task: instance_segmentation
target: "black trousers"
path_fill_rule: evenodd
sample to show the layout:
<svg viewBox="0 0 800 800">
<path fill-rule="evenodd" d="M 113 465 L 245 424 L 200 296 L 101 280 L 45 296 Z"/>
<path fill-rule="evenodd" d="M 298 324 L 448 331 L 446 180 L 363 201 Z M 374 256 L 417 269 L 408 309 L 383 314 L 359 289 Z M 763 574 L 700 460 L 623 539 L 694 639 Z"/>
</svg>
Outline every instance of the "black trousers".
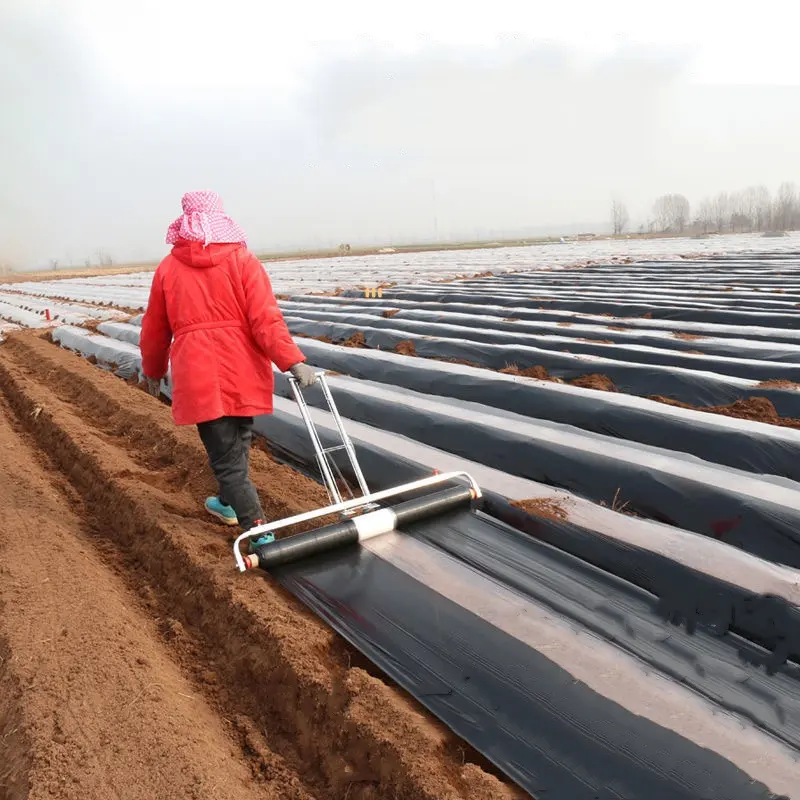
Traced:
<svg viewBox="0 0 800 800">
<path fill-rule="evenodd" d="M 253 417 L 223 417 L 212 421 L 201 423 L 197 426 L 203 444 L 207 452 L 212 470 L 219 486 L 218 496 L 221 502 L 232 507 L 236 513 L 239 524 L 243 531 L 251 529 L 258 520 L 264 521 L 264 514 L 255 488 L 249 478 L 249 454 L 253 433 Z"/>
</svg>

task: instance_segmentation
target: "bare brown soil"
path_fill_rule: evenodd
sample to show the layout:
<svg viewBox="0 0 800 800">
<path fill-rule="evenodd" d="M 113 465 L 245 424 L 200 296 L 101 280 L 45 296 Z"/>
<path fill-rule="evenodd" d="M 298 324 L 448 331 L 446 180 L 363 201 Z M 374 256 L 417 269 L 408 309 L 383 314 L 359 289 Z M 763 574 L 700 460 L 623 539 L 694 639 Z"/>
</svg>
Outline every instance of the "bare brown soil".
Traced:
<svg viewBox="0 0 800 800">
<path fill-rule="evenodd" d="M 784 427 L 800 429 L 800 419 L 781 417 L 777 412 L 773 404 L 769 399 L 761 397 L 755 397 L 739 400 L 729 405 L 701 407 L 693 406 L 683 402 L 656 395 L 648 398 L 671 406 L 727 416 L 742 419 L 767 423 Z"/>
<path fill-rule="evenodd" d="M 0 348 L 0 496 L 6 514 L 0 540 L 0 799 L 36 798 L 288 798 L 455 800 L 519 797 L 521 793 L 476 766 L 468 748 L 397 688 L 392 688 L 352 649 L 269 578 L 234 571 L 227 532 L 205 519 L 201 500 L 215 489 L 196 431 L 173 426 L 168 407 L 37 335 L 12 335 Z M 324 504 L 323 488 L 254 448 L 251 471 L 270 519 Z"/>
<path fill-rule="evenodd" d="M 358 348 L 365 348 L 366 344 L 365 335 L 359 331 L 341 343 L 344 347 Z"/>
<path fill-rule="evenodd" d="M 531 378 L 541 380 L 553 380 L 546 368 L 542 366 L 536 366 L 525 368 L 520 368 L 516 365 L 509 365 L 499 370 L 500 373 L 505 374 Z"/>
<path fill-rule="evenodd" d="M 382 313 L 382 317 L 387 318 L 392 318 L 400 312 L 400 309 L 387 309 Z"/>
<path fill-rule="evenodd" d="M 558 501 L 548 498 L 537 498 L 515 501 L 511 505 L 530 514 L 552 520 L 564 520 L 568 519 L 568 513 Z"/>
<path fill-rule="evenodd" d="M 560 383 L 567 383 L 577 387 L 603 391 L 614 392 L 618 391 L 612 380 L 605 375 L 597 374 L 589 374 L 565 381 L 550 375 L 547 369 L 541 365 L 525 368 L 521 368 L 516 365 L 512 364 L 500 370 L 501 373 Z"/>
<path fill-rule="evenodd" d="M 614 392 L 619 391 L 612 380 L 606 376 L 601 374 L 591 374 L 570 380 L 569 383 L 573 386 L 601 391 Z"/>
<path fill-rule="evenodd" d="M 770 379 L 772 380 L 763 381 L 758 384 L 759 387 L 764 388 L 794 389 L 795 390 L 800 389 L 800 383 L 795 382 L 783 379 Z"/>
<path fill-rule="evenodd" d="M 0 283 L 14 284 L 24 282 L 95 277 L 110 276 L 142 272 L 155 270 L 157 262 L 145 264 L 138 264 L 105 268 L 101 267 L 90 267 L 82 268 L 78 267 L 34 272 L 16 272 L 5 275 L 0 275 Z"/>
<path fill-rule="evenodd" d="M 416 356 L 416 350 L 413 342 L 409 340 L 399 342 L 394 349 L 396 353 L 403 355 L 410 356 Z"/>
<path fill-rule="evenodd" d="M 691 341 L 699 340 L 708 338 L 700 335 L 696 335 L 678 331 L 674 331 L 672 334 L 674 338 L 682 340 Z"/>
</svg>

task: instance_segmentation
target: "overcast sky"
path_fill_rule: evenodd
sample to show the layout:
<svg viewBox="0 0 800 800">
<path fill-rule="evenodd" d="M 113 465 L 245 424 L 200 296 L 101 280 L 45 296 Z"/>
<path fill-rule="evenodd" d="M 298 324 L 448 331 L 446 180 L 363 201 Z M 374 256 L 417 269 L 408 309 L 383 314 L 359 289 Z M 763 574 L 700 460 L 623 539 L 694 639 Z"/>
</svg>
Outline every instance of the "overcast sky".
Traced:
<svg viewBox="0 0 800 800">
<path fill-rule="evenodd" d="M 707 193 L 800 179 L 800 63 L 787 3 L 760 2 L 745 14 L 732 13 L 730 2 L 673 0 L 664 5 L 628 1 L 540 3 L 506 0 L 469 4 L 459 0 L 405 0 L 397 3 L 351 0 L 272 3 L 261 0 L 0 0 L 0 262 L 24 268 L 82 262 L 102 248 L 117 262 L 163 256 L 165 228 L 179 213 L 182 192 L 205 187 L 220 191 L 229 212 L 247 231 L 254 250 L 413 240 L 494 238 L 523 231 L 607 225 L 612 194 L 626 202 L 634 220 L 643 222 L 657 194 L 681 191 L 695 204 Z"/>
</svg>

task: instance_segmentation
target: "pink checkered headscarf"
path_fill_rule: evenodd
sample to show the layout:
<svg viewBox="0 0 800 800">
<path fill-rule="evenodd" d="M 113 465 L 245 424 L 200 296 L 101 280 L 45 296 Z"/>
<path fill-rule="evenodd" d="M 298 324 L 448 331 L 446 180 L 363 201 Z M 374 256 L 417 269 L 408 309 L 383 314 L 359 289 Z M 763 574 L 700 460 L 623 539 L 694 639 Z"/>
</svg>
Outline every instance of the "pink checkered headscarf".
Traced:
<svg viewBox="0 0 800 800">
<path fill-rule="evenodd" d="M 222 202 L 218 194 L 211 191 L 193 191 L 185 193 L 182 199 L 183 214 L 169 226 L 166 238 L 167 244 L 174 244 L 179 240 L 202 242 L 204 246 L 213 243 L 238 243 L 247 244 L 244 232 L 232 219 L 225 214 Z"/>
</svg>

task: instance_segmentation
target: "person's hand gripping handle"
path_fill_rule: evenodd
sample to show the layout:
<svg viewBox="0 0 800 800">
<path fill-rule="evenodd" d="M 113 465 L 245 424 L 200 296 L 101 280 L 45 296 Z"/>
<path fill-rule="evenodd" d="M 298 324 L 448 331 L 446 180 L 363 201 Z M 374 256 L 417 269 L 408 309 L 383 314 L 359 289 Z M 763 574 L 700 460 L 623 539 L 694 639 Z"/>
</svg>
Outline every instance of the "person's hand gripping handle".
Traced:
<svg viewBox="0 0 800 800">
<path fill-rule="evenodd" d="M 317 373 L 311 368 L 304 363 L 300 362 L 290 368 L 290 372 L 297 382 L 300 389 L 305 389 L 313 385 L 317 382 Z"/>
</svg>

